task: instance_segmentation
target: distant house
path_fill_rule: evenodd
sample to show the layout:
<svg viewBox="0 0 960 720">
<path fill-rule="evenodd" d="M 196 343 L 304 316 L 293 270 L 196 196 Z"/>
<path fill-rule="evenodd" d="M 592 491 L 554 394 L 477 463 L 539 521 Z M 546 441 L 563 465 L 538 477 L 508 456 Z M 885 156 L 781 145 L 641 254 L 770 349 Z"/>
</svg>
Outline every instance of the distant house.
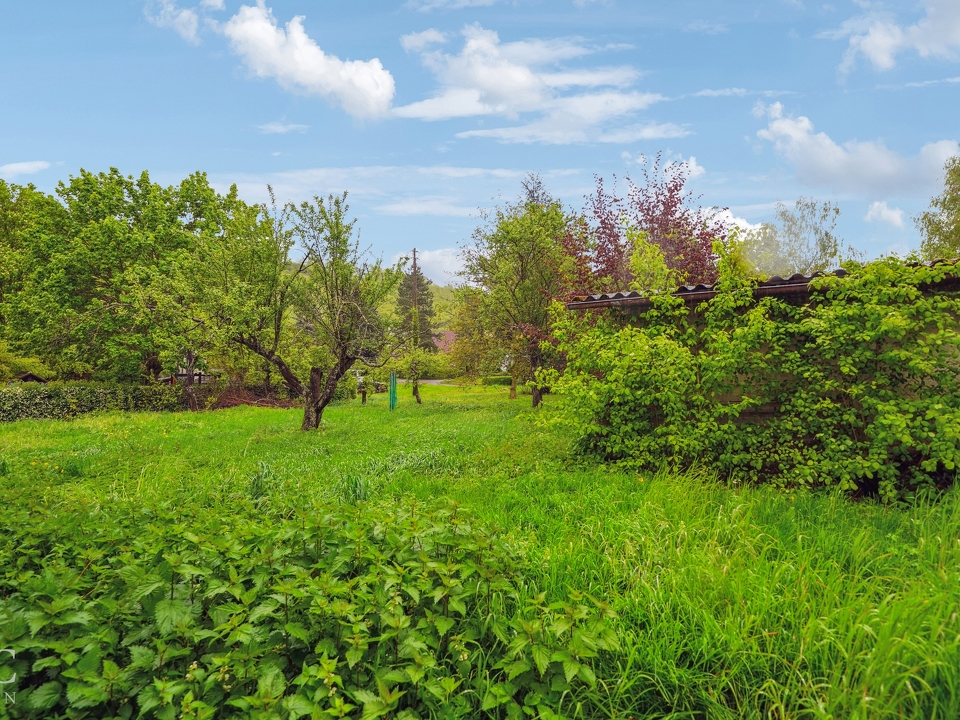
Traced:
<svg viewBox="0 0 960 720">
<path fill-rule="evenodd" d="M 45 383 L 49 381 L 31 372 L 27 372 L 17 376 L 13 380 L 24 383 Z"/>
<path fill-rule="evenodd" d="M 439 352 L 444 353 L 449 352 L 457 336 L 455 332 L 448 330 L 434 334 L 433 341 Z"/>
</svg>

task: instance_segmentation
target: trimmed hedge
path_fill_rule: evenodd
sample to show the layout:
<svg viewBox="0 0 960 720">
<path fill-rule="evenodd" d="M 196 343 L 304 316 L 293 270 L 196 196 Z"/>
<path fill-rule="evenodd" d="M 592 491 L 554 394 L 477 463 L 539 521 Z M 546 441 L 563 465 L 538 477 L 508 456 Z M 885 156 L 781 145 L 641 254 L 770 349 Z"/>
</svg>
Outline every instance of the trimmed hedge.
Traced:
<svg viewBox="0 0 960 720">
<path fill-rule="evenodd" d="M 175 411 L 188 409 L 189 405 L 183 394 L 183 386 L 155 385 L 118 385 L 95 383 L 51 383 L 16 385 L 0 388 L 0 422 L 11 422 L 26 419 L 66 419 L 93 412 L 108 411 Z M 198 401 L 203 406 L 206 397 L 214 390 L 214 386 L 194 386 Z"/>
</svg>

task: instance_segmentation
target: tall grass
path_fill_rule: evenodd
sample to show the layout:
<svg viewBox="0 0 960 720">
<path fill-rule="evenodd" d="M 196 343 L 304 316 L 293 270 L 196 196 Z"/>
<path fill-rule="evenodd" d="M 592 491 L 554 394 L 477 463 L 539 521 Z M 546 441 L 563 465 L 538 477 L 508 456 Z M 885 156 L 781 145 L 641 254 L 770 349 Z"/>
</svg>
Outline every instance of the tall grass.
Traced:
<svg viewBox="0 0 960 720">
<path fill-rule="evenodd" d="M 957 493 L 908 508 L 885 507 L 826 494 L 780 494 L 764 488 L 727 487 L 708 477 L 639 476 L 578 464 L 570 454 L 570 439 L 536 422 L 535 415 L 497 389 L 466 391 L 425 386 L 423 408 L 407 403 L 391 414 L 383 398 L 331 408 L 322 432 L 302 435 L 296 411 L 243 408 L 193 415 L 108 415 L 65 422 L 26 422 L 0 427 L 0 457 L 8 472 L 0 481 L 5 504 L 26 492 L 42 495 L 53 512 L 110 507 L 112 503 L 191 502 L 231 512 L 243 502 L 277 512 L 307 508 L 314 498 L 335 496 L 350 503 L 395 496 L 452 497 L 526 545 L 529 564 L 525 592 L 560 599 L 577 590 L 612 602 L 623 649 L 602 659 L 597 687 L 571 699 L 562 711 L 571 716 L 625 718 L 956 718 L 960 716 L 960 504 Z"/>
</svg>

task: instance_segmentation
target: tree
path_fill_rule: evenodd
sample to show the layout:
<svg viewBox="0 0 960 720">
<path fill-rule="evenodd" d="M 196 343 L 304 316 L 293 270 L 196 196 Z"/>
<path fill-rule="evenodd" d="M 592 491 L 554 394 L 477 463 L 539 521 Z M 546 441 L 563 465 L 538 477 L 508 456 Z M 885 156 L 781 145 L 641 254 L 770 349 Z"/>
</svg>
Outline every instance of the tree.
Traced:
<svg viewBox="0 0 960 720">
<path fill-rule="evenodd" d="M 412 394 L 418 404 L 422 403 L 419 388 L 419 380 L 428 360 L 427 354 L 436 353 L 437 349 L 434 339 L 433 319 L 434 317 L 433 294 L 430 288 L 432 283 L 423 274 L 417 263 L 417 250 L 413 249 L 413 264 L 410 272 L 404 273 L 400 282 L 398 293 L 398 311 L 401 331 L 409 339 L 406 354 L 406 376 L 412 381 Z"/>
<path fill-rule="evenodd" d="M 483 311 L 485 300 L 485 291 L 464 285 L 456 290 L 450 323 L 450 329 L 455 333 L 455 340 L 450 350 L 450 364 L 459 377 L 477 379 L 486 374 L 495 372 L 504 365 L 505 353 L 501 343 L 495 338 L 493 330 L 484 322 Z"/>
<path fill-rule="evenodd" d="M 716 277 L 716 258 L 713 253 L 713 242 L 726 240 L 730 231 L 718 210 L 695 206 L 698 198 L 685 188 L 691 170 L 687 162 L 663 162 L 659 153 L 650 166 L 642 166 L 643 183 L 637 184 L 628 179 L 628 189 L 626 198 L 618 196 L 615 183 L 612 190 L 607 190 L 603 178 L 598 177 L 596 192 L 587 197 L 581 222 L 572 224 L 565 245 L 574 265 L 568 277 L 575 278 L 578 289 L 574 294 L 621 291 L 629 287 L 634 280 L 631 262 L 633 243 L 626 233 L 627 229 L 643 232 L 648 241 L 659 248 L 669 267 L 682 283 L 712 282 Z"/>
<path fill-rule="evenodd" d="M 841 211 L 837 205 L 828 201 L 819 202 L 811 198 L 800 197 L 792 209 L 779 202 L 776 207 L 776 224 L 764 224 L 760 229 L 745 234 L 743 251 L 746 257 L 761 275 L 788 277 L 796 272 L 807 275 L 837 267 L 840 261 L 840 241 L 835 234 L 835 227 Z M 849 258 L 858 258 L 858 253 L 848 245 L 846 252 Z"/>
<path fill-rule="evenodd" d="M 332 401 L 339 381 L 358 361 L 371 366 L 381 362 L 393 338 L 379 308 L 401 280 L 402 264 L 384 268 L 380 260 L 368 260 L 352 237 L 355 221 L 345 221 L 348 209 L 345 192 L 342 196 L 330 195 L 326 201 L 315 196 L 315 203 L 303 203 L 292 210 L 295 233 L 311 263 L 297 289 L 297 325 L 311 341 L 307 353 L 309 364 L 308 380 L 303 385 L 305 408 L 302 429 L 307 430 L 318 427 L 325 407 Z"/>
<path fill-rule="evenodd" d="M 532 404 L 535 408 L 541 403 L 542 389 L 535 383 L 536 371 L 544 366 L 548 353 L 543 344 L 550 337 L 550 303 L 562 293 L 563 239 L 567 231 L 568 219 L 560 203 L 549 196 L 539 177 L 529 175 L 523 182 L 524 195 L 519 202 L 496 210 L 486 227 L 479 228 L 474 232 L 473 245 L 465 248 L 463 254 L 465 265 L 463 275 L 470 284 L 484 292 L 480 297 L 480 317 L 505 351 L 513 370 L 514 379 L 534 380 Z"/>
<path fill-rule="evenodd" d="M 944 190 L 939 196 L 932 198 L 929 209 L 914 218 L 916 225 L 922 236 L 921 253 L 927 260 L 940 259 L 952 259 L 960 256 L 960 154 L 947 160 L 944 167 Z"/>
<path fill-rule="evenodd" d="M 420 266 L 404 273 L 399 283 L 397 304 L 401 330 L 407 337 L 412 337 L 415 345 L 429 352 L 437 352 L 434 340 L 435 331 L 433 325 L 435 314 L 433 300 L 432 282 L 425 277 Z M 416 293 L 416 314 L 414 310 L 414 293 Z M 414 319 L 419 328 L 414 330 Z"/>
<path fill-rule="evenodd" d="M 128 297 L 136 272 L 143 267 L 162 267 L 172 252 L 190 245 L 192 238 L 181 222 L 176 188 L 153 184 L 145 171 L 136 180 L 112 169 L 107 173 L 93 174 L 85 171 L 56 187 L 59 199 L 20 187 L 14 205 L 20 205 L 22 212 L 2 208 L 5 243 L 17 257 L 16 279 L 4 279 L 3 310 L 6 337 L 17 354 L 37 356 L 64 378 L 90 378 L 119 381 L 140 380 L 144 360 L 153 354 L 148 335 L 135 324 Z"/>
</svg>

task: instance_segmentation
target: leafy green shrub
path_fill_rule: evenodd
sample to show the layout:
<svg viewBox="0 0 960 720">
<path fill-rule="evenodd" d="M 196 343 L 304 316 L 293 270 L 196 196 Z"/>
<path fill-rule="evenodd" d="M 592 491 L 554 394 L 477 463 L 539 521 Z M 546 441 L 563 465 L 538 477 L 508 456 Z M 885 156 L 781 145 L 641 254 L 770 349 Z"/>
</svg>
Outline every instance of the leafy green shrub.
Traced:
<svg viewBox="0 0 960 720">
<path fill-rule="evenodd" d="M 21 384 L 0 388 L 0 422 L 10 422 L 25 419 L 64 419 L 92 412 L 107 411 L 172 411 L 188 409 L 189 405 L 182 392 L 182 386 L 157 385 L 118 385 L 95 383 L 58 383 L 43 384 Z M 202 406 L 207 395 L 216 391 L 213 385 L 195 386 L 195 392 Z"/>
<path fill-rule="evenodd" d="M 351 373 L 347 373 L 338 383 L 334 395 L 334 401 L 352 400 L 356 398 L 358 393 L 358 382 L 356 377 Z"/>
<path fill-rule="evenodd" d="M 546 605 L 541 596 L 523 604 L 518 592 L 523 560 L 510 543 L 477 527 L 469 515 L 454 505 L 432 507 L 406 502 L 322 506 L 310 512 L 276 514 L 265 519 L 262 505 L 222 516 L 203 510 L 194 515 L 173 501 L 149 510 L 115 506 L 107 517 L 103 511 L 55 513 L 41 504 L 31 508 L 11 504 L 0 510 L 5 531 L 0 541 L 0 645 L 17 653 L 11 665 L 17 681 L 3 687 L 17 699 L 5 709 L 12 717 L 78 718 L 184 718 L 476 717 L 483 711 L 553 715 L 576 687 L 595 684 L 592 660 L 600 651 L 617 647 L 607 608 L 574 595 L 569 603 Z"/>
<path fill-rule="evenodd" d="M 481 378 L 481 384 L 485 386 L 510 386 L 512 383 L 512 378 L 508 375 L 499 375 L 497 376 L 489 376 Z"/>
<path fill-rule="evenodd" d="M 953 481 L 960 458 L 960 302 L 956 290 L 957 264 L 946 263 L 925 267 L 890 258 L 854 268 L 845 276 L 822 276 L 812 281 L 810 302 L 798 306 L 776 297 L 753 298 L 753 281 L 737 277 L 723 261 L 716 296 L 691 313 L 680 300 L 667 294 L 653 295 L 653 307 L 633 320 L 608 314 L 583 317 L 559 316 L 555 327 L 568 360 L 566 372 L 541 378 L 567 397 L 561 418 L 579 431 L 582 449 L 607 459 L 645 468 L 706 464 L 728 478 L 793 486 L 835 486 L 848 491 L 876 492 L 889 501 L 913 492 L 920 486 L 943 486 Z"/>
</svg>

